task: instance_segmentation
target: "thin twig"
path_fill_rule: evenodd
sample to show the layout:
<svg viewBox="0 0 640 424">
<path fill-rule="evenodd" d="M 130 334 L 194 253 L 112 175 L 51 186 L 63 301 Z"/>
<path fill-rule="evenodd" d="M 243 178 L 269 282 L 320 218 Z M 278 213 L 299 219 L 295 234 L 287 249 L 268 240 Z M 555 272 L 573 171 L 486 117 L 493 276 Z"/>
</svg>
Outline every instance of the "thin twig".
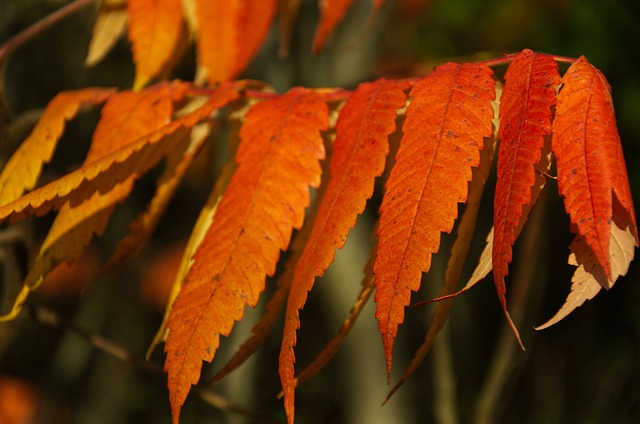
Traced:
<svg viewBox="0 0 640 424">
<path fill-rule="evenodd" d="M 92 333 L 78 326 L 74 321 L 61 317 L 56 311 L 40 306 L 35 306 L 30 308 L 31 315 L 35 321 L 63 331 L 68 331 L 78 336 L 97 349 L 125 362 L 129 363 L 151 374 L 163 374 L 163 370 L 160 365 L 146 361 L 143 357 L 137 356 L 124 347 L 98 334 Z M 241 415 L 249 419 L 253 422 L 267 424 L 281 424 L 280 422 L 272 418 L 257 414 L 235 404 L 219 394 L 205 387 L 195 387 L 192 391 L 205 402 L 220 410 Z"/>
<path fill-rule="evenodd" d="M 46 29 L 70 15 L 80 9 L 94 2 L 96 0 L 75 0 L 41 19 L 23 30 L 11 38 L 0 46 L 0 67 L 4 61 L 15 49 L 36 36 Z"/>
</svg>

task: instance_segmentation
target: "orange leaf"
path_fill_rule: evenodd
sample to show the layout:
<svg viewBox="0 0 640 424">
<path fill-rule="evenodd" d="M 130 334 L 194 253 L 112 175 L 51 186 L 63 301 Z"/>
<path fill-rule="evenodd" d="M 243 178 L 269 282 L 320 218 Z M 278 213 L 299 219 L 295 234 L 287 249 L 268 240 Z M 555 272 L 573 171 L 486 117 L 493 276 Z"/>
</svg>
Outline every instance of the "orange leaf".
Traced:
<svg viewBox="0 0 640 424">
<path fill-rule="evenodd" d="M 160 128 L 171 121 L 174 102 L 184 97 L 188 84 L 177 81 L 172 83 L 161 83 L 139 92 L 126 90 L 118 93 L 111 97 L 102 110 L 102 115 L 94 133 L 92 145 L 86 159 L 85 164 L 90 163 Z"/>
<path fill-rule="evenodd" d="M 477 218 L 485 185 L 490 173 L 495 152 L 497 128 L 494 128 L 494 136 L 490 138 L 485 138 L 484 148 L 480 153 L 480 165 L 476 168 L 472 169 L 473 177 L 469 185 L 469 192 L 464 211 L 456 230 L 456 237 L 447 263 L 443 286 L 440 290 L 440 298 L 445 299 L 458 294 L 451 294 L 457 286 L 475 230 Z M 430 350 L 437 336 L 444 327 L 452 305 L 452 301 L 444 301 L 437 304 L 430 321 L 428 329 L 421 344 L 415 352 L 409 364 L 387 396 L 383 403 L 384 405 L 408 379 L 422 363 Z M 497 123 L 497 102 L 493 102 L 495 119 Z M 501 85 L 497 83 L 496 96 L 500 97 Z"/>
<path fill-rule="evenodd" d="M 244 7 L 239 17 L 235 43 L 237 50 L 232 78 L 237 76 L 246 68 L 250 61 L 260 49 L 267 35 L 272 23 L 277 7 L 278 0 L 272 0 L 250 1 L 243 2 Z"/>
<path fill-rule="evenodd" d="M 238 96 L 237 90 L 231 85 L 225 85 L 216 90 L 202 106 L 187 115 L 175 120 L 123 147 L 75 171 L 0 208 L 0 222 L 8 217 L 14 221 L 32 214 L 42 214 L 63 204 L 65 208 L 74 208 L 74 212 L 70 215 L 66 213 L 59 216 L 60 224 L 55 231 L 51 230 L 43 246 L 43 250 L 31 271 L 10 313 L 0 317 L 0 322 L 13 319 L 22 310 L 22 305 L 31 291 L 35 290 L 40 283 L 42 277 L 52 265 L 63 260 L 72 260 L 80 245 L 92 236 L 92 232 L 101 233 L 113 208 L 113 193 L 122 193 L 121 185 L 128 185 L 130 178 L 135 178 L 153 167 L 165 156 L 177 149 L 189 139 L 189 129 L 211 114 L 214 109 L 221 107 Z M 75 222 L 67 218 L 71 216 L 80 217 L 81 221 Z M 60 216 L 66 217 L 63 221 Z"/>
<path fill-rule="evenodd" d="M 238 97 L 238 92 L 233 85 L 224 85 L 214 92 L 204 105 L 192 112 L 167 124 L 127 145 L 117 149 L 101 158 L 85 165 L 81 168 L 20 198 L 15 201 L 0 207 L 0 222 L 8 218 L 13 222 L 33 214 L 41 215 L 52 209 L 57 209 L 67 201 L 76 205 L 98 190 L 107 191 L 117 183 L 125 180 L 130 176 L 136 174 L 140 175 L 153 167 L 166 155 L 186 140 L 185 136 L 190 128 L 208 116 L 216 109 L 221 107 Z"/>
<path fill-rule="evenodd" d="M 255 306 L 263 289 L 266 275 L 273 275 L 280 251 L 287 248 L 293 228 L 300 228 L 304 218 L 304 210 L 309 202 L 309 186 L 319 186 L 321 170 L 319 162 L 324 156 L 324 146 L 319 131 L 328 128 L 328 108 L 319 96 L 302 88 L 296 88 L 280 98 L 260 103 L 250 109 L 240 133 L 241 141 L 236 157 L 238 166 L 218 207 L 212 223 L 194 256 L 194 262 L 186 276 L 183 286 L 174 303 L 167 322 L 169 332 L 165 347 L 167 354 L 165 369 L 167 371 L 173 422 L 177 423 L 181 408 L 191 386 L 198 381 L 203 360 L 211 362 L 219 343 L 219 335 L 229 335 L 235 321 L 242 318 L 245 305 Z"/>
<path fill-rule="evenodd" d="M 494 231 L 492 261 L 495 287 L 504 312 L 514 332 L 519 339 L 518 333 L 509 316 L 506 304 L 505 278 L 508 274 L 508 265 L 512 259 L 512 247 L 516 238 L 515 230 L 519 223 L 523 214 L 523 207 L 531 203 L 531 190 L 536 180 L 535 166 L 540 160 L 544 141 L 543 137 L 551 132 L 551 110 L 556 100 L 556 87 L 561 83 L 557 64 L 551 56 L 535 53 L 530 50 L 523 50 L 512 62 L 505 75 L 505 84 L 501 99 L 499 136 L 500 142 L 498 157 L 496 190 L 494 200 Z"/>
<path fill-rule="evenodd" d="M 330 170 L 331 176 L 316 217 L 311 234 L 295 269 L 286 311 L 284 334 L 281 349 L 279 366 L 287 414 L 291 423 L 294 415 L 294 349 L 296 337 L 295 331 L 299 326 L 299 311 L 304 305 L 316 277 L 322 276 L 335 257 L 335 250 L 343 247 L 349 232 L 364 209 L 367 201 L 373 193 L 375 178 L 381 175 L 384 169 L 386 156 L 389 152 L 388 135 L 395 131 L 396 110 L 405 106 L 406 96 L 403 91 L 408 85 L 394 81 L 380 80 L 374 83 L 363 84 L 351 95 L 341 111 L 336 126 L 336 138 L 334 142 Z"/>
<path fill-rule="evenodd" d="M 179 147 L 168 152 L 165 168 L 157 183 L 156 190 L 145 211 L 139 214 L 129 226 L 129 234 L 119 242 L 112 256 L 104 267 L 106 269 L 129 258 L 137 253 L 146 243 L 159 223 L 163 215 L 185 174 L 200 152 L 210 133 L 210 126 L 206 124 L 202 124 L 204 131 L 195 131 L 197 127 L 191 130 L 190 143 L 182 143 Z"/>
<path fill-rule="evenodd" d="M 587 244 L 593 251 L 598 262 L 602 267 L 608 279 L 612 280 L 612 270 L 609 255 L 613 194 L 626 212 L 625 226 L 629 225 L 637 243 L 637 230 L 626 169 L 621 149 L 609 86 L 604 76 L 582 56 L 568 70 L 562 79 L 563 85 L 558 97 L 556 116 L 553 126 L 553 150 L 557 163 L 559 192 L 564 198 L 564 203 L 572 224 L 577 228 L 577 234 L 583 236 Z"/>
<path fill-rule="evenodd" d="M 347 11 L 351 6 L 354 0 L 319 0 L 319 4 L 321 17 L 316 32 L 313 43 L 313 49 L 316 53 L 320 51 L 325 43 L 327 38 L 341 20 L 343 20 Z"/>
<path fill-rule="evenodd" d="M 200 64 L 205 68 L 209 82 L 213 83 L 231 80 L 241 73 L 262 44 L 267 34 L 276 10 L 276 0 L 253 1 L 245 0 L 222 1 L 218 0 L 195 0 L 195 6 L 198 29 L 198 54 Z"/>
<path fill-rule="evenodd" d="M 38 123 L 30 135 L 19 147 L 5 166 L 0 175 L 0 205 L 4 205 L 17 199 L 27 190 L 32 189 L 35 185 L 40 174 L 43 164 L 50 161 L 58 141 L 64 130 L 65 122 L 74 118 L 81 106 L 98 104 L 103 102 L 115 91 L 111 89 L 90 88 L 81 90 L 59 93 L 47 106 Z"/>
<path fill-rule="evenodd" d="M 24 281 L 22 290 L 14 304 L 11 312 L 1 319 L 9 319 L 19 312 L 28 294 L 38 288 L 46 275 L 63 261 L 70 263 L 78 258 L 94 236 L 102 234 L 117 203 L 122 201 L 130 194 L 136 174 L 134 170 L 128 177 L 120 181 L 110 189 L 97 189 L 87 194 L 80 204 L 64 203 L 54 221 L 35 261 Z M 102 116 L 96 128 L 90 149 L 84 164 L 89 164 L 104 157 L 144 136 L 157 130 L 169 121 L 173 113 L 172 101 L 176 100 L 184 95 L 186 85 L 180 83 L 156 85 L 142 92 L 122 91 L 111 96 L 102 110 Z M 66 190 L 64 183 L 57 182 L 59 190 Z"/>
<path fill-rule="evenodd" d="M 388 377 L 391 369 L 392 350 L 398 326 L 404 319 L 404 308 L 409 304 L 411 291 L 419 288 L 422 273 L 430 269 L 431 255 L 439 250 L 440 232 L 450 232 L 458 213 L 458 203 L 467 201 L 468 183 L 472 177 L 471 167 L 478 166 L 483 138 L 491 136 L 493 112 L 490 101 L 496 99 L 492 71 L 484 65 L 450 63 L 440 67 L 417 83 L 409 95 L 414 98 L 408 108 L 399 150 L 396 156 L 396 163 L 390 174 L 380 211 L 379 246 L 374 267 L 376 278 L 376 316 L 383 341 Z"/>
<path fill-rule="evenodd" d="M 127 9 L 129 20 L 129 38 L 131 42 L 136 69 L 136 74 L 134 88 L 140 88 L 144 86 L 154 77 L 160 73 L 169 62 L 177 47 L 184 29 L 181 0 L 127 0 Z"/>
</svg>

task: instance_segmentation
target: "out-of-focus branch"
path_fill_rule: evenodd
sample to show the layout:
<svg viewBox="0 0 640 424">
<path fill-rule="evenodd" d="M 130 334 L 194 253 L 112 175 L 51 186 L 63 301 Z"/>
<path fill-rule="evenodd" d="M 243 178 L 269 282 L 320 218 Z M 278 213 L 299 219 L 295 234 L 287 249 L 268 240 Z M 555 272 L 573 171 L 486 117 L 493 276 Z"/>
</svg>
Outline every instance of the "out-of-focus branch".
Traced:
<svg viewBox="0 0 640 424">
<path fill-rule="evenodd" d="M 513 333 L 508 326 L 504 325 L 499 334 L 494 355 L 488 369 L 487 375 L 481 388 L 476 405 L 474 420 L 474 424 L 486 424 L 500 421 L 498 415 L 499 406 L 505 403 L 505 389 L 519 361 L 516 351 L 519 355 L 523 354 L 513 339 Z M 540 258 L 539 252 L 541 248 L 545 212 L 547 208 L 547 196 L 543 193 L 527 224 L 527 230 L 523 235 L 523 245 L 518 257 L 518 266 L 511 284 L 512 289 L 510 313 L 515 324 L 521 325 L 525 314 L 525 303 L 529 305 L 534 303 L 529 300 L 534 274 L 540 266 L 539 260 L 534 262 L 531 258 Z M 540 290 L 536 295 L 540 296 Z"/>
<path fill-rule="evenodd" d="M 11 38 L 0 46 L 0 68 L 8 56 L 17 48 L 26 42 L 32 39 L 38 35 L 43 31 L 58 22 L 80 9 L 94 2 L 96 0 L 75 0 L 38 21 L 23 30 Z"/>
<path fill-rule="evenodd" d="M 92 333 L 80 327 L 73 321 L 60 316 L 56 311 L 39 306 L 30 308 L 31 315 L 35 321 L 60 330 L 70 332 L 78 336 L 97 349 L 123 361 L 131 364 L 142 370 L 151 374 L 162 374 L 163 370 L 160 365 L 146 361 L 145 359 L 134 354 L 124 347 L 98 334 Z M 197 387 L 192 390 L 200 399 L 214 407 L 226 412 L 241 415 L 256 423 L 271 424 L 281 424 L 277 420 L 258 414 L 236 405 L 228 399 L 205 387 Z"/>
</svg>

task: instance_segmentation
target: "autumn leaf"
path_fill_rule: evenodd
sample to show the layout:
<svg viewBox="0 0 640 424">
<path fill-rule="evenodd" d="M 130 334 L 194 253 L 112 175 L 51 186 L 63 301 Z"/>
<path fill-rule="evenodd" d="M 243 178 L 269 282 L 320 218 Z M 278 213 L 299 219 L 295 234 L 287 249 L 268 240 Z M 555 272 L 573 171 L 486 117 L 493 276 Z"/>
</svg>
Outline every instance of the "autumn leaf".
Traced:
<svg viewBox="0 0 640 424">
<path fill-rule="evenodd" d="M 584 238 L 577 235 L 570 246 L 571 253 L 568 263 L 577 267 L 572 278 L 571 290 L 564 304 L 556 314 L 544 324 L 534 328 L 538 330 L 545 329 L 559 322 L 584 303 L 596 296 L 603 286 L 607 289 L 611 288 L 619 276 L 625 276 L 633 259 L 636 241 L 629 228 L 623 228 L 615 218 L 611 227 L 610 248 L 610 254 L 612 269 L 612 280 L 607 277 Z"/>
<path fill-rule="evenodd" d="M 18 314 L 27 295 L 39 287 L 45 276 L 63 261 L 70 263 L 78 258 L 95 235 L 102 235 L 116 204 L 124 200 L 133 188 L 134 176 L 130 176 L 114 186 L 109 190 L 101 192 L 97 190 L 78 204 L 64 203 L 52 225 L 46 238 L 23 284 L 23 288 L 10 313 L 2 319 L 7 319 Z M 102 109 L 102 116 L 96 128 L 90 149 L 85 160 L 85 164 L 90 164 L 158 129 L 169 122 L 173 113 L 172 102 L 184 96 L 186 85 L 181 83 L 159 85 L 139 93 L 126 91 L 113 94 Z"/>
<path fill-rule="evenodd" d="M 556 100 L 556 87 L 561 83 L 557 64 L 551 56 L 535 53 L 530 50 L 523 50 L 511 63 L 505 75 L 505 84 L 501 100 L 499 137 L 500 141 L 497 169 L 497 180 L 494 201 L 494 223 L 492 263 L 495 287 L 504 312 L 519 341 L 518 331 L 512 322 L 507 311 L 505 279 L 508 273 L 508 265 L 512 259 L 512 247 L 516 238 L 515 229 L 520 221 L 524 206 L 531 204 L 531 191 L 536 179 L 535 166 L 540 160 L 544 141 L 543 137 L 551 132 L 551 110 Z"/>
<path fill-rule="evenodd" d="M 100 8 L 93 27 L 92 35 L 85 61 L 85 66 L 92 66 L 101 61 L 104 57 L 112 48 L 121 35 L 126 31 L 128 19 L 126 7 L 126 0 L 103 0 L 100 5 Z"/>
<path fill-rule="evenodd" d="M 558 174 L 558 189 L 564 200 L 565 208 L 569 215 L 571 223 L 577 228 L 577 234 L 583 237 L 610 281 L 613 277 L 609 251 L 613 196 L 619 201 L 626 215 L 623 225 L 630 226 L 634 239 L 638 240 L 637 229 L 626 169 L 622 155 L 609 86 L 604 76 L 582 56 L 567 71 L 562 80 L 563 86 L 558 96 L 556 116 L 553 125 L 553 136 L 552 147 L 556 159 Z"/>
<path fill-rule="evenodd" d="M 169 62 L 177 47 L 184 29 L 184 22 L 182 16 L 181 0 L 127 0 L 127 9 L 129 20 L 129 37 L 132 46 L 134 61 L 136 65 L 136 74 L 134 88 L 140 88 L 144 86 L 154 77 L 160 73 Z"/>
<path fill-rule="evenodd" d="M 165 367 L 168 377 L 173 422 L 177 424 L 180 411 L 190 387 L 198 381 L 203 360 L 211 362 L 219 343 L 219 335 L 229 335 L 235 321 L 241 319 L 246 305 L 255 306 L 264 287 L 265 275 L 273 275 L 280 251 L 287 248 L 293 228 L 300 228 L 304 218 L 304 210 L 309 203 L 309 186 L 319 186 L 321 169 L 318 161 L 324 157 L 324 146 L 319 132 L 328 127 L 328 108 L 320 96 L 298 87 L 279 98 L 260 103 L 250 109 L 240 133 L 241 143 L 236 156 L 238 166 L 218 207 L 212 223 L 194 256 L 194 262 L 186 276 L 184 284 L 173 305 L 167 323 L 169 331 L 165 346 L 167 356 Z"/>
<path fill-rule="evenodd" d="M 224 86 L 211 95 L 204 105 L 183 117 L 170 122 L 134 141 L 109 153 L 109 136 L 104 143 L 94 144 L 89 156 L 104 156 L 67 175 L 0 208 L 0 220 L 9 217 L 15 220 L 31 213 L 42 213 L 62 205 L 68 211 L 58 215 L 42 247 L 39 255 L 30 271 L 10 312 L 0 318 L 0 322 L 13 319 L 20 311 L 28 295 L 40 285 L 45 274 L 63 260 L 69 262 L 78 256 L 91 237 L 102 232 L 114 205 L 111 196 L 120 195 L 130 184 L 129 180 L 153 167 L 166 155 L 188 139 L 188 129 L 237 96 L 237 92 L 233 86 Z M 114 132 L 120 131 L 121 137 L 135 137 L 136 132 L 144 132 L 144 117 L 139 121 L 133 118 L 129 124 L 109 117 L 100 121 L 106 126 L 113 125 Z M 141 107 L 148 108 L 141 99 Z M 118 101 L 126 102 L 127 96 Z M 153 114 L 160 112 L 145 112 Z"/>
<path fill-rule="evenodd" d="M 450 256 L 447 263 L 443 286 L 440 290 L 440 299 L 445 300 L 460 293 L 452 294 L 458 284 L 467 255 L 475 230 L 477 218 L 486 182 L 488 180 L 495 149 L 497 128 L 495 128 L 494 137 L 486 138 L 484 148 L 480 153 L 480 166 L 472 169 L 473 177 L 469 185 L 469 191 L 467 203 L 456 231 L 456 239 L 452 247 Z M 440 301 L 432 314 L 428 329 L 421 344 L 415 352 L 409 364 L 397 382 L 390 391 L 383 403 L 383 406 L 409 378 L 423 362 L 431 348 L 437 336 L 444 327 L 452 305 L 452 300 L 447 301 Z M 495 114 L 502 87 L 497 84 L 496 91 L 497 100 L 493 103 Z M 497 122 L 497 118 L 493 120 Z"/>
<path fill-rule="evenodd" d="M 334 142 L 330 170 L 331 176 L 314 222 L 312 232 L 295 269 L 287 306 L 279 366 L 287 414 L 289 422 L 293 422 L 294 410 L 294 349 L 296 337 L 295 331 L 299 326 L 299 311 L 303 306 L 316 277 L 322 276 L 335 256 L 335 250 L 343 247 L 350 229 L 354 226 L 357 216 L 363 212 L 367 201 L 373 193 L 375 178 L 382 174 L 389 149 L 388 136 L 395 131 L 396 111 L 405 105 L 406 97 L 403 91 L 408 84 L 391 81 L 380 80 L 375 83 L 360 85 L 347 101 L 340 114 L 336 126 L 336 138 Z"/>
<path fill-rule="evenodd" d="M 223 193 L 226 189 L 233 174 L 236 168 L 235 162 L 231 158 L 222 168 L 221 173 L 201 210 L 192 230 L 176 274 L 174 276 L 173 281 L 166 305 L 161 324 L 147 350 L 146 355 L 148 361 L 157 346 L 165 341 L 168 331 L 166 324 L 174 301 L 182 288 L 184 278 L 192 265 L 194 254 L 202 242 L 205 236 L 216 211 Z M 237 147 L 238 142 L 229 142 Z M 237 139 L 237 130 L 234 133 Z"/>
<path fill-rule="evenodd" d="M 119 242 L 112 256 L 104 268 L 108 268 L 127 259 L 137 253 L 146 243 L 159 223 L 163 215 L 185 174 L 203 147 L 210 133 L 210 123 L 204 123 L 191 129 L 190 143 L 181 143 L 180 147 L 169 152 L 166 162 L 165 169 L 158 181 L 156 190 L 146 210 L 139 214 L 129 226 L 129 234 Z"/>
<path fill-rule="evenodd" d="M 422 273 L 429 271 L 432 253 L 438 252 L 441 232 L 450 232 L 458 212 L 458 203 L 466 201 L 472 166 L 478 166 L 483 138 L 491 136 L 493 111 L 490 102 L 496 98 L 491 70 L 484 65 L 450 63 L 437 68 L 433 73 L 419 81 L 411 91 L 412 101 L 408 108 L 401 141 L 395 165 L 390 174 L 380 210 L 379 246 L 374 267 L 376 278 L 376 317 L 383 340 L 388 378 L 391 370 L 392 349 L 398 326 L 404 319 L 404 308 L 409 304 L 411 291 L 418 290 Z"/>
<path fill-rule="evenodd" d="M 43 165 L 51 160 L 58 141 L 64 131 L 65 123 L 75 117 L 79 110 L 83 106 L 100 104 L 113 94 L 114 89 L 88 88 L 82 90 L 59 93 L 47 106 L 38 123 L 30 135 L 19 147 L 5 166 L 0 175 L 0 205 L 5 205 L 19 198 L 24 192 L 34 187 L 40 174 Z"/>
<path fill-rule="evenodd" d="M 342 21 L 353 4 L 353 0 L 319 0 L 320 18 L 315 34 L 313 42 L 313 52 L 318 53 L 321 51 L 327 40 L 338 24 Z M 372 0 L 372 10 L 364 26 L 367 28 L 371 23 L 376 13 L 381 9 L 384 4 L 384 0 Z"/>
<path fill-rule="evenodd" d="M 276 281 L 276 288 L 266 304 L 262 315 L 253 327 L 250 335 L 231 358 L 212 379 L 208 384 L 213 384 L 228 375 L 246 361 L 262 344 L 272 329 L 286 304 L 295 268 L 301 255 L 303 248 L 306 244 L 311 232 L 311 226 L 305 225 L 295 235 L 288 250 L 288 256 L 282 271 Z M 317 209 L 314 205 L 309 215 L 305 218 L 306 222 L 313 221 Z M 322 197 L 322 185 L 317 191 L 316 196 Z"/>
<path fill-rule="evenodd" d="M 19 198 L 14 201 L 0 207 L 0 222 L 9 219 L 14 222 L 32 214 L 41 215 L 53 209 L 58 209 L 66 202 L 76 205 L 98 191 L 108 191 L 116 184 L 135 174 L 139 175 L 149 170 L 170 152 L 188 139 L 187 134 L 194 125 L 206 118 L 214 111 L 238 97 L 238 91 L 234 85 L 223 85 L 214 92 L 201 107 L 180 118 L 174 120 L 129 144 L 120 148 L 89 164 Z"/>
<path fill-rule="evenodd" d="M 343 19 L 346 13 L 352 4 L 353 0 L 319 0 L 320 14 L 320 20 L 314 38 L 313 45 L 313 49 L 316 53 L 320 51 L 325 43 L 328 36 L 334 29 L 339 22 Z"/>
<path fill-rule="evenodd" d="M 514 228 L 514 237 L 517 238 L 520 234 L 524 226 L 533 207 L 536 203 L 547 181 L 547 176 L 551 166 L 551 148 L 550 137 L 545 137 L 545 142 L 540 160 L 535 166 L 535 184 L 531 187 L 529 204 L 523 206 L 518 225 Z M 486 239 L 486 243 L 476 266 L 465 286 L 457 292 L 450 296 L 445 296 L 445 298 L 456 296 L 468 290 L 488 275 L 493 269 L 492 259 L 494 230 L 492 227 Z M 442 300 L 441 297 L 435 300 Z"/>
<path fill-rule="evenodd" d="M 213 83 L 231 80 L 241 73 L 258 50 L 265 38 L 273 19 L 276 8 L 276 0 L 253 1 L 247 0 L 237 0 L 229 2 L 205 0 L 195 0 L 195 8 L 198 36 L 198 61 L 205 70 L 209 82 Z"/>
</svg>

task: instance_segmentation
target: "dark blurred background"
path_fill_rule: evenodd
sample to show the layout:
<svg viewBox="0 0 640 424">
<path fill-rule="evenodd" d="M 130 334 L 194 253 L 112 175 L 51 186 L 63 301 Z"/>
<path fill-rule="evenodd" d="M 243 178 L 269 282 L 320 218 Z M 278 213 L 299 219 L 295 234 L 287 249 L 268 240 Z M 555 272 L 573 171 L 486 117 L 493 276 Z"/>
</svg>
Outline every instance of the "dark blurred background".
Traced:
<svg viewBox="0 0 640 424">
<path fill-rule="evenodd" d="M 540 332 L 532 330 L 556 313 L 569 291 L 573 269 L 566 264 L 571 233 L 555 183 L 551 180 L 516 247 L 507 285 L 509 306 L 528 350 L 522 352 L 508 331 L 490 277 L 455 301 L 448 324 L 424 364 L 384 407 L 379 406 L 387 393 L 381 344 L 370 304 L 343 347 L 324 371 L 297 391 L 297 418 L 299 423 L 629 423 L 640 422 L 640 306 L 639 268 L 636 261 L 610 291 L 601 293 L 554 327 Z M 137 184 L 136 196 L 119 208 L 106 233 L 81 260 L 79 267 L 50 278 L 31 304 L 51 311 L 70 321 L 53 328 L 24 313 L 17 322 L 0 326 L 0 423 L 23 412 L 23 423 L 165 423 L 170 421 L 165 378 L 161 373 L 103 352 L 69 329 L 76 325 L 142 358 L 160 321 L 171 270 L 212 185 L 226 150 L 223 140 L 216 140 L 187 178 L 150 245 L 136 258 L 87 284 L 99 262 L 104 261 L 134 214 L 141 209 L 154 188 L 153 172 Z M 282 91 L 294 85 L 354 87 L 357 83 L 383 76 L 417 76 L 442 62 L 486 59 L 526 48 L 574 58 L 584 54 L 610 81 L 634 199 L 640 205 L 640 3 L 634 0 L 388 0 L 381 14 L 369 22 L 370 0 L 358 0 L 320 55 L 312 56 L 310 46 L 317 19 L 317 1 L 304 0 L 286 58 L 279 56 L 275 29 L 245 75 L 262 80 Z M 33 127 L 39 112 L 57 92 L 94 85 L 130 88 L 134 73 L 128 42 L 123 38 L 102 62 L 88 69 L 84 64 L 96 7 L 91 4 L 20 47 L 7 60 L 0 76 L 6 125 L 0 140 L 1 164 Z M 318 282 L 301 316 L 297 369 L 307 364 L 336 332 L 356 298 L 368 256 L 372 226 L 380 199 L 377 193 L 328 274 Z M 285 420 L 278 394 L 277 360 L 281 327 L 277 327 L 257 354 L 235 374 L 212 387 L 213 391 L 269 422 Z M 3 312 L 12 301 L 8 293 L 52 222 L 49 216 L 0 230 Z M 62 143 L 43 178 L 53 179 L 81 163 L 99 113 L 87 112 L 68 125 Z M 0 43 L 67 3 L 59 0 L 0 0 Z M 396 381 L 424 336 L 434 305 L 409 309 L 395 348 L 392 383 Z M 192 394 L 184 407 L 183 422 L 257 423 L 257 417 L 214 407 Z M 492 178 L 487 185 L 475 239 L 462 280 L 469 277 L 491 225 Z M 249 333 L 263 302 L 224 341 L 205 377 L 219 369 Z M 435 296 L 442 280 L 452 236 L 446 236 L 416 300 Z M 195 54 L 191 50 L 176 71 L 177 78 L 193 79 Z M 150 360 L 161 367 L 163 356 L 159 347 Z"/>
</svg>

